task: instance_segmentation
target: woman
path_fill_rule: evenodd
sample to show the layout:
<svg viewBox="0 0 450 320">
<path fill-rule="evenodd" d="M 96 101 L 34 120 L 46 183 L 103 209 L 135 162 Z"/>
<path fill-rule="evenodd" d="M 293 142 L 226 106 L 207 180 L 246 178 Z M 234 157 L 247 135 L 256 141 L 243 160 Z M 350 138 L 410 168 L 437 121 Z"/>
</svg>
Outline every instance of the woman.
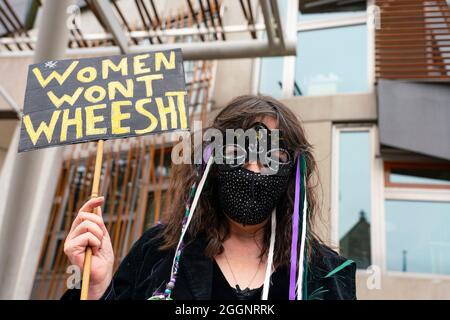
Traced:
<svg viewBox="0 0 450 320">
<path fill-rule="evenodd" d="M 211 299 L 248 300 L 271 299 L 355 299 L 355 265 L 353 261 L 345 259 L 323 244 L 313 230 L 313 222 L 318 212 L 314 183 L 316 164 L 302 127 L 295 114 L 280 102 L 270 97 L 247 95 L 234 98 L 215 118 L 212 127 L 225 134 L 226 129 L 254 129 L 260 139 L 253 143 L 247 139 L 243 146 L 223 140 L 223 144 L 211 144 L 206 148 L 203 165 L 174 165 L 174 176 L 168 191 L 175 196 L 166 221 L 148 230 L 134 245 L 113 276 L 113 255 L 110 238 L 100 215 L 88 213 L 105 202 L 103 198 L 89 200 L 81 209 L 65 242 L 65 252 L 72 264 L 82 267 L 86 246 L 92 247 L 93 253 L 89 299 Z M 66 291 L 63 299 L 79 298 L 79 289 Z M 277 142 L 278 148 L 264 147 L 262 141 Z M 264 156 L 250 159 L 249 154 L 253 151 Z"/>
</svg>

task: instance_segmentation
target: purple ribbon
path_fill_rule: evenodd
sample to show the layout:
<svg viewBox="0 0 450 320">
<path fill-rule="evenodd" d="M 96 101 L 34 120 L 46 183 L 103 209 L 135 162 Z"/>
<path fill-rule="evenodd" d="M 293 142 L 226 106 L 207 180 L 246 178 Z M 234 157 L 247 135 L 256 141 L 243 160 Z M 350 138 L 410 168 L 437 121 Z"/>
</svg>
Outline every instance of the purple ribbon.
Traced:
<svg viewBox="0 0 450 320">
<path fill-rule="evenodd" d="M 210 144 L 206 146 L 203 153 L 203 158 L 204 164 L 205 166 L 211 156 L 212 154 L 213 149 L 211 145 L 212 144 Z"/>
<path fill-rule="evenodd" d="M 292 233 L 291 248 L 290 271 L 289 300 L 295 300 L 296 294 L 296 284 L 297 262 L 297 250 L 298 238 L 299 218 L 300 196 L 300 155 L 297 160 L 296 170 L 295 193 L 293 214 L 292 221 Z"/>
</svg>

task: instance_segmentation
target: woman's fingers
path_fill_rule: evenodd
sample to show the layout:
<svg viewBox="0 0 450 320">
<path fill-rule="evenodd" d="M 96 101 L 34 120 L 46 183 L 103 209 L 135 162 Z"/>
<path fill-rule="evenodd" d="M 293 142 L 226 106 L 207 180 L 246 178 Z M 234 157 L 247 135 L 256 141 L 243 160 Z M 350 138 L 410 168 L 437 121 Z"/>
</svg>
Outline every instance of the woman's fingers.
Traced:
<svg viewBox="0 0 450 320">
<path fill-rule="evenodd" d="M 80 209 L 79 211 L 82 212 L 94 212 L 94 208 L 101 206 L 104 202 L 104 197 L 96 197 L 98 198 L 93 198 L 89 200 L 85 203 L 83 205 Z"/>
<path fill-rule="evenodd" d="M 92 234 L 101 242 L 103 238 L 104 234 L 104 232 L 100 226 L 94 222 L 93 222 L 89 220 L 86 220 L 82 222 L 70 233 L 70 238 L 74 238 L 81 235 L 85 233 L 90 233 Z"/>
<path fill-rule="evenodd" d="M 73 222 L 71 228 L 70 233 L 80 224 L 84 221 L 90 221 L 98 225 L 103 232 L 106 234 L 107 230 L 102 217 L 101 216 L 94 213 L 86 212 L 79 212 L 79 213 Z"/>
<path fill-rule="evenodd" d="M 83 254 L 87 247 L 91 247 L 95 253 L 101 246 L 101 242 L 95 235 L 90 232 L 86 232 L 76 237 L 69 239 L 65 242 L 64 250 L 65 254 L 69 257 L 75 257 L 79 254 Z"/>
<path fill-rule="evenodd" d="M 89 218 L 91 216 L 84 214 L 87 213 L 91 213 L 96 216 L 100 218 L 102 217 L 101 209 L 100 207 L 103 203 L 104 202 L 104 198 L 102 197 L 98 197 L 100 198 L 95 198 L 91 199 L 84 204 L 79 211 L 79 213 L 73 222 L 71 228 L 70 232 L 71 232 L 83 221 L 87 218 L 88 218 L 94 222 L 97 222 L 92 219 Z M 97 212 L 93 213 L 95 208 L 98 208 Z"/>
</svg>

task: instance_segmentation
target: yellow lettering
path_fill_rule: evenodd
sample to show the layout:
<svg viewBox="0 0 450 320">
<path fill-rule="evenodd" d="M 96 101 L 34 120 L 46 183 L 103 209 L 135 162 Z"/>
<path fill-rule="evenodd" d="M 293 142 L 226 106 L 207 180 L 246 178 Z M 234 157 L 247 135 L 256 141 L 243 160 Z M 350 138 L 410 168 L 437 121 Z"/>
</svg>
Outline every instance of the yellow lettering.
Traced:
<svg viewBox="0 0 450 320">
<path fill-rule="evenodd" d="M 145 63 L 141 61 L 141 60 L 149 58 L 150 55 L 148 54 L 143 54 L 141 55 L 137 55 L 133 57 L 133 67 L 134 73 L 135 75 L 139 74 L 146 73 L 150 72 L 150 68 L 145 68 Z"/>
<path fill-rule="evenodd" d="M 145 83 L 146 91 L 146 95 L 147 97 L 151 97 L 153 94 L 152 80 L 161 80 L 163 79 L 163 75 L 161 74 L 152 74 L 154 75 L 149 75 L 143 76 L 136 78 L 136 81 L 142 81 Z"/>
<path fill-rule="evenodd" d="M 177 113 L 175 107 L 174 100 L 172 96 L 168 96 L 168 102 L 169 104 L 166 108 L 164 105 L 163 99 L 160 97 L 155 98 L 158 110 L 160 117 L 161 126 L 161 130 L 166 130 L 168 129 L 167 124 L 167 115 L 170 114 L 171 120 L 171 126 L 172 128 L 176 128 L 177 124 Z"/>
<path fill-rule="evenodd" d="M 52 71 L 48 77 L 46 78 L 43 77 L 41 71 L 36 67 L 32 69 L 32 70 L 41 86 L 44 88 L 52 81 L 50 80 L 56 79 L 60 85 L 62 85 L 75 68 L 78 64 L 78 61 L 73 61 L 69 66 L 64 72 L 61 76 L 57 71 Z"/>
<path fill-rule="evenodd" d="M 93 67 L 86 67 L 78 71 L 77 76 L 77 80 L 83 83 L 87 83 L 91 82 L 95 80 L 97 76 L 97 72 L 95 68 Z M 88 75 L 85 74 L 87 73 Z"/>
<path fill-rule="evenodd" d="M 155 53 L 155 71 L 160 71 L 161 65 L 161 61 L 164 65 L 165 69 L 169 69 L 167 70 L 174 69 L 175 67 L 175 53 L 176 52 L 172 51 L 170 53 L 169 62 L 163 52 L 159 52 Z"/>
<path fill-rule="evenodd" d="M 34 130 L 34 128 L 29 115 L 24 115 L 23 120 L 24 125 L 27 132 L 34 146 L 37 142 L 42 133 L 44 133 L 49 144 L 51 142 L 53 133 L 61 111 L 57 110 L 53 112 L 49 125 L 45 121 L 41 121 L 37 130 Z"/>
<path fill-rule="evenodd" d="M 150 121 L 150 123 L 148 127 L 144 129 L 141 129 L 135 130 L 136 135 L 137 134 L 143 134 L 151 132 L 156 128 L 158 121 L 156 117 L 154 115 L 144 108 L 144 104 L 150 103 L 151 102 L 151 98 L 143 98 L 145 99 L 141 99 L 136 102 L 136 111 L 141 114 L 147 117 Z"/>
<path fill-rule="evenodd" d="M 130 127 L 122 127 L 121 125 L 121 121 L 130 118 L 130 113 L 122 113 L 121 108 L 123 106 L 131 106 L 131 101 L 116 101 L 112 102 L 111 120 L 112 126 L 112 134 L 125 134 L 130 132 Z"/>
<path fill-rule="evenodd" d="M 109 59 L 103 60 L 102 63 L 102 77 L 103 79 L 107 79 L 109 74 L 109 69 L 110 69 L 115 72 L 119 72 L 120 71 L 122 76 L 127 76 L 128 72 L 127 57 L 125 57 L 121 59 L 121 60 L 117 65 Z"/>
<path fill-rule="evenodd" d="M 83 126 L 82 119 L 82 115 L 81 108 L 76 108 L 75 111 L 75 117 L 73 118 L 69 118 L 69 114 L 71 110 L 72 109 L 67 109 L 63 110 L 63 115 L 61 123 L 61 128 L 60 141 L 62 142 L 67 140 L 67 135 L 68 127 L 74 125 L 76 126 L 76 138 L 78 139 L 82 138 L 82 130 Z"/>
<path fill-rule="evenodd" d="M 84 95 L 86 100 L 90 102 L 91 103 L 96 103 L 101 101 L 105 98 L 106 94 L 106 90 L 103 87 L 99 86 L 94 86 L 90 87 L 86 90 Z M 96 98 L 94 95 L 95 92 L 98 96 Z"/>
<path fill-rule="evenodd" d="M 132 79 L 127 79 L 126 82 L 126 89 L 125 86 L 119 81 L 113 81 L 109 83 L 108 84 L 108 92 L 109 98 L 110 100 L 114 100 L 116 96 L 116 92 L 119 91 L 123 97 L 133 98 L 134 87 L 134 83 Z"/>
<path fill-rule="evenodd" d="M 75 90 L 75 92 L 71 95 L 65 94 L 60 98 L 56 96 L 53 92 L 54 91 L 49 91 L 47 94 L 49 98 L 55 107 L 59 108 L 62 104 L 66 102 L 67 103 L 72 107 L 77 100 L 82 92 L 83 92 L 84 88 L 80 87 Z"/>
<path fill-rule="evenodd" d="M 180 123 L 181 129 L 186 129 L 188 128 L 186 110 L 185 104 L 184 97 L 187 94 L 186 91 L 169 91 L 171 92 L 166 92 L 166 96 L 176 96 L 177 98 L 177 104 L 178 112 L 180 116 Z"/>
<path fill-rule="evenodd" d="M 100 104 L 96 105 L 88 106 L 85 108 L 86 116 L 86 136 L 104 134 L 108 133 L 106 128 L 96 128 L 95 125 L 96 123 L 104 121 L 104 117 L 103 115 L 97 116 L 95 116 L 94 112 L 95 110 L 104 109 L 106 108 L 106 104 Z"/>
</svg>

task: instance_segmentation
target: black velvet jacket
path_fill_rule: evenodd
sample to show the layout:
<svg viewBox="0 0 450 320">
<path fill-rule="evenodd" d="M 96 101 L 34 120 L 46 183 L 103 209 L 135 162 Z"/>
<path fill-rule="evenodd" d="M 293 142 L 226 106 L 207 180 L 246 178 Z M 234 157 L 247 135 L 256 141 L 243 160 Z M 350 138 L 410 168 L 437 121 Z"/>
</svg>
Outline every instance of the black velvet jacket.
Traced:
<svg viewBox="0 0 450 320">
<path fill-rule="evenodd" d="M 158 225 L 146 231 L 140 239 L 134 244 L 129 253 L 121 263 L 110 284 L 101 299 L 111 300 L 116 299 L 147 299 L 153 295 L 155 291 L 162 292 L 169 279 L 175 250 L 163 251 L 158 250 L 162 240 L 157 236 L 164 226 Z M 320 252 L 309 264 L 308 273 L 307 299 L 314 300 L 331 299 L 335 300 L 346 299 L 356 299 L 355 284 L 355 277 L 356 267 L 355 263 L 342 257 L 327 247 L 321 245 Z M 199 237 L 185 246 L 181 257 L 176 284 L 171 296 L 175 300 L 210 300 L 213 274 L 213 261 L 203 254 L 206 244 L 204 237 Z M 282 293 L 269 289 L 269 300 L 288 299 L 288 291 Z M 65 293 L 61 299 L 80 299 L 80 289 L 69 289 Z M 287 282 L 286 288 L 288 288 L 289 278 L 282 280 Z"/>
</svg>

